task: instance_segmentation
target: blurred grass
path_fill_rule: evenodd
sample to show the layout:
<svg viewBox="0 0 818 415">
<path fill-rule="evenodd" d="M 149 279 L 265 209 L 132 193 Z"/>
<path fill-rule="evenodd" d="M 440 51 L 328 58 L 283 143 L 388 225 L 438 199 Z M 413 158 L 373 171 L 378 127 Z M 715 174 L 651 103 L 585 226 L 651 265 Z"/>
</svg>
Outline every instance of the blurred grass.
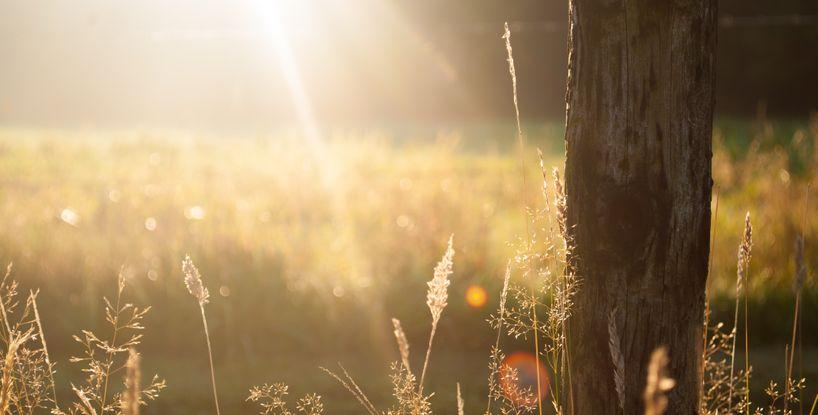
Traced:
<svg viewBox="0 0 818 415">
<path fill-rule="evenodd" d="M 310 146 L 294 133 L 283 132 L 266 137 L 196 137 L 183 134 L 80 133 L 0 130 L 0 260 L 15 262 L 15 276 L 25 288 L 41 288 L 41 308 L 52 352 L 61 360 L 80 349 L 69 338 L 81 328 L 101 328 L 103 295 L 112 295 L 119 269 L 128 277 L 131 301 L 153 305 L 143 349 L 146 363 L 169 379 L 168 393 L 158 404 L 156 413 L 198 413 L 208 410 L 205 351 L 195 303 L 184 290 L 179 263 L 186 252 L 197 262 L 214 297 L 208 310 L 226 408 L 238 408 L 249 386 L 267 381 L 285 380 L 298 392 L 316 391 L 326 395 L 329 413 L 354 411 L 334 405 L 353 401 L 316 368 L 342 360 L 380 397 L 387 394 L 386 362 L 396 359 L 388 317 L 400 317 L 417 354 L 426 340 L 429 316 L 424 304 L 425 284 L 450 232 L 455 234 L 456 259 L 450 303 L 441 322 L 429 379 L 441 393 L 453 392 L 455 379 L 463 383 L 467 402 L 477 400 L 485 387 L 486 359 L 492 335 L 485 320 L 496 304 L 502 268 L 512 252 L 507 243 L 523 230 L 522 192 L 511 124 L 484 124 L 459 126 L 403 126 L 392 131 L 342 131 L 330 134 L 324 146 Z M 762 118 L 755 120 L 727 120 L 717 123 L 714 148 L 714 181 L 720 202 L 711 286 L 716 320 L 731 321 L 736 250 L 745 210 L 753 214 L 755 245 L 750 280 L 751 342 L 776 346 L 788 341 L 792 308 L 791 287 L 793 239 L 802 224 L 805 183 L 814 178 L 818 164 L 818 120 L 773 122 Z M 532 194 L 539 194 L 535 146 L 547 151 L 547 164 L 562 167 L 562 133 L 558 123 L 526 125 L 529 143 L 527 166 Z M 817 298 L 814 280 L 808 282 L 804 302 L 804 342 L 807 347 L 818 347 Z M 469 309 L 462 297 L 471 283 L 487 287 L 491 298 L 484 309 Z M 813 273 L 817 256 L 816 222 L 812 220 L 807 235 L 807 261 Z M 64 362 L 59 368 L 63 376 L 77 375 Z"/>
</svg>

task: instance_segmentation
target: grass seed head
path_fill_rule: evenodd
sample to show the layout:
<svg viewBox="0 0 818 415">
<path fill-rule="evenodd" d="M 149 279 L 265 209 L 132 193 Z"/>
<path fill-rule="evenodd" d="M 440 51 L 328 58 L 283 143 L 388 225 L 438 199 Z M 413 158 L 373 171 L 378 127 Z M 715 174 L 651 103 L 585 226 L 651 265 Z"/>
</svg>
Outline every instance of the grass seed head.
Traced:
<svg viewBox="0 0 818 415">
<path fill-rule="evenodd" d="M 450 236 L 447 248 L 442 258 L 434 269 L 434 274 L 433 279 L 428 282 L 427 303 L 433 318 L 434 323 L 438 321 L 443 310 L 447 306 L 448 294 L 448 288 L 450 284 L 449 276 L 453 273 L 453 258 L 454 254 L 453 245 L 453 236 Z"/>
<path fill-rule="evenodd" d="M 185 283 L 188 290 L 199 302 L 200 306 L 203 306 L 209 302 L 209 293 L 207 288 L 203 284 L 200 273 L 188 255 L 184 259 L 182 262 L 182 268 L 185 275 Z"/>
<path fill-rule="evenodd" d="M 750 214 L 748 211 L 745 217 L 745 225 L 743 237 L 738 249 L 737 276 L 737 293 L 741 292 L 746 285 L 747 281 L 746 282 L 747 271 L 751 257 L 752 251 L 752 226 L 750 220 Z"/>
</svg>

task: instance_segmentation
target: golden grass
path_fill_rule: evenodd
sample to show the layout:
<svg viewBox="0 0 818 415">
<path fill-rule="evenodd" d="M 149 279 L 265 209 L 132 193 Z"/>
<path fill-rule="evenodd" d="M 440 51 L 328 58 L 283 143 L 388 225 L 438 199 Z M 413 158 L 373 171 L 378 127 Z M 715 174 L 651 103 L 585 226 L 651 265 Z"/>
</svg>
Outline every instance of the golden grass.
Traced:
<svg viewBox="0 0 818 415">
<path fill-rule="evenodd" d="M 533 156 L 521 162 L 505 152 L 472 153 L 443 137 L 436 143 L 398 147 L 376 140 L 328 142 L 344 175 L 330 190 L 318 185 L 321 169 L 296 142 L 244 141 L 232 148 L 220 142 L 198 143 L 158 140 L 60 143 L 36 140 L 20 142 L 7 139 L 2 142 L 0 170 L 8 180 L 1 206 L 2 247 L 22 265 L 29 283 L 47 282 L 45 290 L 71 289 L 56 276 L 59 269 L 88 275 L 87 283 L 102 286 L 102 277 L 130 251 L 142 254 L 123 268 L 115 302 L 105 304 L 112 331 L 103 339 L 88 331 L 76 337 L 86 353 L 72 361 L 85 367 L 90 377 L 74 388 L 70 412 L 101 415 L 122 412 L 127 388 L 113 390 L 116 368 L 128 366 L 126 353 L 140 341 L 143 311 L 122 300 L 126 276 L 155 276 L 157 284 L 181 285 L 178 278 L 162 278 L 179 269 L 160 266 L 168 257 L 176 264 L 184 249 L 194 248 L 214 267 L 247 269 L 237 258 L 279 258 L 286 285 L 311 293 L 331 292 L 339 283 L 350 292 L 366 292 L 365 301 L 376 301 L 389 285 L 439 254 L 440 237 L 452 230 L 458 234 L 458 268 L 495 276 L 500 308 L 491 321 L 498 334 L 489 357 L 487 413 L 540 411 L 534 390 L 502 388 L 517 375 L 503 367 L 503 337 L 526 337 L 553 374 L 549 396 L 555 413 L 572 413 L 565 320 L 570 316 L 572 292 L 580 288 L 575 276 L 566 273 L 565 202 L 557 169 L 549 174 L 546 165 L 560 163 L 544 155 L 539 169 L 524 169 L 522 181 L 517 166 L 535 165 Z M 818 139 L 818 122 L 798 134 L 789 151 L 771 144 L 768 131 L 755 138 L 746 155 L 734 155 L 719 137 L 715 148 L 714 175 L 719 188 L 719 218 L 714 223 L 709 297 L 736 295 L 737 308 L 744 302 L 744 369 L 732 369 L 739 322 L 737 313 L 733 332 L 717 334 L 723 326 L 713 325 L 704 353 L 703 413 L 750 413 L 754 408 L 768 413 L 794 404 L 805 382 L 793 376 L 800 332 L 799 294 L 813 285 L 805 263 L 816 254 L 813 244 L 796 243 L 793 262 L 793 236 L 815 234 L 816 224 L 806 219 L 806 190 L 818 158 L 809 150 Z M 59 409 L 50 355 L 34 291 L 19 306 L 12 300 L 17 290 L 7 275 L 0 287 L 0 328 L 6 357 L 0 402 L 12 413 L 38 413 Z M 753 298 L 789 290 L 796 285 L 791 340 L 783 368 L 787 381 L 767 387 L 770 404 L 764 408 L 749 401 L 750 378 L 748 305 Z M 453 259 L 448 249 L 426 292 L 433 325 L 419 381 L 410 370 L 408 335 L 395 323 L 400 362 L 391 368 L 396 404 L 386 411 L 378 409 L 344 368 L 337 378 L 371 414 L 431 414 L 431 393 L 423 393 L 434 334 L 448 300 L 448 285 Z M 219 411 L 211 340 L 203 305 L 212 299 L 193 264 L 184 267 L 187 288 L 199 303 L 208 344 L 214 400 Z M 250 394 L 259 402 L 285 404 L 286 389 L 269 385 Z M 324 402 L 313 394 L 295 401 L 295 410 L 305 414 L 321 414 Z M 748 278 L 751 225 L 735 219 L 745 206 L 753 206 L 752 259 L 753 278 Z M 616 362 L 617 324 L 613 315 L 608 323 L 610 354 Z M 155 380 L 140 392 L 142 398 L 153 396 L 165 385 Z M 735 245 L 740 245 L 739 261 L 733 261 Z M 624 367 L 614 377 L 631 376 Z M 535 192 L 526 183 L 539 183 Z M 514 242 L 514 233 L 527 233 Z M 225 246 L 233 254 L 221 256 Z M 798 174 L 798 164 L 809 166 Z M 375 280 L 372 275 L 394 276 Z"/>
</svg>

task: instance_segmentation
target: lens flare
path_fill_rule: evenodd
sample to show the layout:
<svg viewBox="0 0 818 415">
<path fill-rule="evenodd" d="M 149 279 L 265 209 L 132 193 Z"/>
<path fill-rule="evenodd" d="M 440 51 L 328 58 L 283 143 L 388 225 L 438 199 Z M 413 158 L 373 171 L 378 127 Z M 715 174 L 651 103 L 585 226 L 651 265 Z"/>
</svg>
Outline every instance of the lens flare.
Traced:
<svg viewBox="0 0 818 415">
<path fill-rule="evenodd" d="M 519 405 L 531 407 L 537 405 L 537 399 L 543 400 L 546 397 L 550 382 L 550 380 L 546 369 L 542 363 L 538 363 L 536 359 L 532 354 L 525 352 L 515 352 L 507 357 L 503 362 L 500 373 L 500 384 L 506 397 Z M 539 370 L 540 384 L 539 393 L 536 393 L 537 389 L 537 373 Z"/>
<path fill-rule="evenodd" d="M 475 308 L 482 308 L 486 304 L 487 300 L 487 295 L 486 291 L 482 286 L 478 285 L 470 285 L 467 289 L 465 294 L 465 298 L 466 302 L 470 307 Z"/>
</svg>

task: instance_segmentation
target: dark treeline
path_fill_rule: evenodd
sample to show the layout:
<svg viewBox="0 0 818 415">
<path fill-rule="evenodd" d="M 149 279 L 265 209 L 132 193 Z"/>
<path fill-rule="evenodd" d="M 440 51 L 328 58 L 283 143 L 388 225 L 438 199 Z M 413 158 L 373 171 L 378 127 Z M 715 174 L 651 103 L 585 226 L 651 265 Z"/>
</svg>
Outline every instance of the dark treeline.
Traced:
<svg viewBox="0 0 818 415">
<path fill-rule="evenodd" d="M 566 59 L 567 2 L 527 0 L 522 1 L 458 0 L 443 2 L 427 0 L 404 1 L 407 10 L 420 22 L 426 21 L 443 32 L 441 43 L 447 54 L 463 68 L 479 64 L 481 71 L 466 71 L 467 89 L 480 96 L 482 103 L 493 103 L 488 111 L 496 115 L 510 115 L 510 108 L 507 104 L 508 85 L 496 82 L 508 70 L 502 58 L 504 50 L 485 46 L 496 42 L 496 33 L 503 20 L 513 21 L 515 59 L 521 83 L 521 109 L 530 117 L 561 117 L 564 111 L 563 101 Z M 766 1 L 762 0 L 721 0 L 717 71 L 717 116 L 752 116 L 761 106 L 773 115 L 803 117 L 818 107 L 818 2 L 807 0 Z"/>
</svg>

